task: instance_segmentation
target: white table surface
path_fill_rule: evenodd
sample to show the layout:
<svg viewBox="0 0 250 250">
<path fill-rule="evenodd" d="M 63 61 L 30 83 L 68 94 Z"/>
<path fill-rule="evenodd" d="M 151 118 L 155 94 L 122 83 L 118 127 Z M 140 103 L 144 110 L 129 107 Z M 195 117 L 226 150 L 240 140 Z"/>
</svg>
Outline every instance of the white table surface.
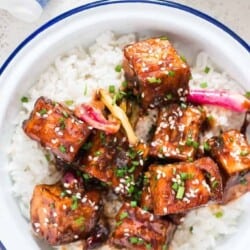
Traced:
<svg viewBox="0 0 250 250">
<path fill-rule="evenodd" d="M 43 12 L 41 17 L 36 21 L 32 23 L 26 23 L 17 19 L 4 10 L 0 10 L 0 66 L 12 51 L 25 37 L 42 24 L 53 17 L 67 10 L 91 1 L 83 0 L 50 0 Z M 174 2 L 182 3 L 202 11 L 217 19 L 226 25 L 234 31 L 247 42 L 250 44 L 250 0 L 179 0 Z"/>
</svg>

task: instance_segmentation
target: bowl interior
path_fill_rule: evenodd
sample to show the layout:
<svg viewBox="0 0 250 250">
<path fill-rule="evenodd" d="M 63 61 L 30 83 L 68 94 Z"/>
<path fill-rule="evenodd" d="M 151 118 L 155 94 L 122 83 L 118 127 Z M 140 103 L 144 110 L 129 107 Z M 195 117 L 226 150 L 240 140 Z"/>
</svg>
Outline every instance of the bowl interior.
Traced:
<svg viewBox="0 0 250 250">
<path fill-rule="evenodd" d="M 20 99 L 45 69 L 59 55 L 80 44 L 88 47 L 98 35 L 107 30 L 113 31 L 117 34 L 123 34 L 134 32 L 139 35 L 147 34 L 152 36 L 159 35 L 167 35 L 171 41 L 175 42 L 191 64 L 198 52 L 204 51 L 209 54 L 218 67 L 229 73 L 231 77 L 240 82 L 245 89 L 250 89 L 250 80 L 249 75 L 250 61 L 249 52 L 238 42 L 220 28 L 200 17 L 183 9 L 170 6 L 151 3 L 122 3 L 102 5 L 93 8 L 80 8 L 52 21 L 33 36 L 18 52 L 0 77 L 1 94 L 0 121 L 0 127 L 2 134 L 0 140 L 1 149 L 0 154 L 1 165 L 0 172 L 0 181 L 1 185 L 0 196 L 0 221 L 7 224 L 6 228 L 0 227 L 1 240 L 5 243 L 8 249 L 15 249 L 20 244 L 25 245 L 27 249 L 40 249 L 38 245 L 31 235 L 28 223 L 21 215 L 17 204 L 11 193 L 11 181 L 8 177 L 7 168 L 8 147 L 13 129 L 13 121 L 20 108 Z M 12 240 L 11 236 L 15 234 L 15 241 Z M 47 249 L 40 245 L 43 249 Z"/>
</svg>

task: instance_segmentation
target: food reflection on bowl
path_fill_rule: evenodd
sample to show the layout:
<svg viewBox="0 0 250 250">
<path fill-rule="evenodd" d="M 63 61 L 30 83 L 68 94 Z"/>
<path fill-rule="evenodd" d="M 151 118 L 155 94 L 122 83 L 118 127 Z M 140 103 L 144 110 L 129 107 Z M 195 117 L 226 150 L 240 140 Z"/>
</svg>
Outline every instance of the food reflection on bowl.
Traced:
<svg viewBox="0 0 250 250">
<path fill-rule="evenodd" d="M 208 88 L 204 85 L 212 85 L 216 89 L 224 88 L 242 94 L 249 89 L 249 81 L 247 77 L 247 70 L 249 62 L 249 53 L 240 42 L 230 36 L 219 27 L 195 15 L 194 11 L 187 12 L 182 6 L 168 3 L 161 5 L 153 3 L 130 3 L 108 4 L 86 10 L 80 8 L 63 16 L 40 30 L 33 38 L 28 40 L 11 60 L 4 70 L 1 77 L 2 87 L 6 95 L 2 108 L 1 124 L 4 134 L 2 142 L 8 141 L 12 138 L 11 146 L 6 148 L 11 157 L 10 165 L 7 164 L 6 151 L 3 155 L 4 166 L 8 166 L 14 183 L 10 183 L 6 173 L 2 176 L 3 180 L 3 190 L 10 190 L 12 184 L 21 205 L 22 211 L 28 216 L 28 205 L 35 184 L 54 184 L 60 177 L 61 172 L 54 168 L 53 155 L 48 155 L 42 148 L 24 135 L 21 126 L 21 121 L 26 120 L 33 107 L 34 103 L 41 95 L 73 108 L 77 104 L 90 101 L 93 91 L 101 87 L 111 92 L 114 87 L 116 92 L 118 87 L 124 80 L 123 70 L 116 68 L 122 61 L 122 48 L 127 45 L 137 40 L 164 35 L 174 44 L 180 54 L 184 55 L 191 66 L 193 78 L 189 83 L 192 87 Z M 215 113 L 215 107 L 208 107 L 206 112 L 213 115 L 218 124 L 215 128 L 207 137 L 212 137 L 218 128 L 225 130 L 232 129 L 239 129 L 244 119 L 244 115 L 218 108 Z M 29 243 L 32 250 L 38 247 L 29 232 L 29 226 L 22 218 L 13 198 L 4 194 L 0 196 L 9 206 L 9 212 L 6 218 L 14 215 L 18 220 L 18 225 L 16 229 Z M 190 214 L 185 225 L 179 231 L 181 235 L 179 239 L 190 233 L 189 228 L 195 236 L 189 241 L 194 244 L 198 227 L 194 227 L 192 223 L 202 224 L 203 219 L 197 222 L 190 219 Z M 213 229 L 218 228 L 219 233 L 223 232 L 222 227 L 216 227 L 218 218 L 212 215 L 222 211 L 210 212 L 206 207 L 191 213 L 199 213 L 200 218 L 209 217 Z M 234 214 L 230 213 L 240 204 L 231 204 L 223 209 L 232 215 L 232 221 L 236 220 L 241 213 L 245 213 L 245 199 L 243 196 L 241 212 Z M 113 197 L 109 197 L 116 206 L 106 208 L 116 213 L 120 203 Z M 7 238 L 9 234 L 5 232 L 3 241 L 8 247 L 16 245 Z M 152 12 L 159 14 L 153 21 L 147 13 Z M 175 238 L 174 245 L 180 247 L 184 243 Z M 151 118 L 143 117 L 146 122 L 153 119 L 154 113 Z M 222 223 L 230 222 L 225 215 Z M 115 15 L 109 16 L 108 11 L 112 11 Z M 212 228 L 205 228 L 204 232 L 208 232 Z M 207 27 L 207 29 L 201 29 L 201 25 Z M 132 12 L 130 6 L 135 6 Z M 206 235 L 200 232 L 199 236 Z M 21 98 L 24 103 L 19 103 Z M 199 25 L 191 25 L 197 22 Z M 18 241 L 22 242 L 21 236 Z M 12 124 L 11 129 L 7 128 Z M 126 9 L 130 9 L 129 14 Z"/>
</svg>

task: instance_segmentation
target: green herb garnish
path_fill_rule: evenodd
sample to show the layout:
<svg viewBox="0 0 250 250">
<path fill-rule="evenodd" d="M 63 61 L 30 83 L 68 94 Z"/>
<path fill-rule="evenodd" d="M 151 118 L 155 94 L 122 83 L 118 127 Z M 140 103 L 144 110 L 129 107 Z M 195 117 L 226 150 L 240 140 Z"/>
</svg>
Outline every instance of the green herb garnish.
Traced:
<svg viewBox="0 0 250 250">
<path fill-rule="evenodd" d="M 65 104 L 69 106 L 73 105 L 74 101 L 72 100 L 67 100 L 66 99 Z"/>
<path fill-rule="evenodd" d="M 131 207 L 136 207 L 137 205 L 137 201 L 131 201 L 130 203 Z"/>
<path fill-rule="evenodd" d="M 149 83 L 153 84 L 154 83 L 159 83 L 157 84 L 161 83 L 161 79 L 154 77 L 148 77 L 147 79 Z"/>
<path fill-rule="evenodd" d="M 43 115 L 47 114 L 47 110 L 44 108 L 40 110 L 39 113 L 39 114 L 43 116 Z"/>
<path fill-rule="evenodd" d="M 29 101 L 28 97 L 24 96 L 21 98 L 21 102 L 24 103 L 30 102 Z"/>
<path fill-rule="evenodd" d="M 173 71 L 169 71 L 168 74 L 168 76 L 174 77 L 175 76 L 175 72 Z"/>
<path fill-rule="evenodd" d="M 223 211 L 219 211 L 214 214 L 214 215 L 216 218 L 220 218 L 223 217 L 224 214 Z"/>
<path fill-rule="evenodd" d="M 177 191 L 176 198 L 178 199 L 182 199 L 184 196 L 185 190 L 184 186 L 179 186 Z"/>
<path fill-rule="evenodd" d="M 116 65 L 115 70 L 115 71 L 119 73 L 120 71 L 121 73 L 122 67 L 121 65 L 120 65 Z"/>
<path fill-rule="evenodd" d="M 78 202 L 77 197 L 73 195 L 72 198 L 71 210 L 76 210 L 78 206 Z"/>
<path fill-rule="evenodd" d="M 202 82 L 200 85 L 201 88 L 207 88 L 208 86 L 207 82 Z"/>
<path fill-rule="evenodd" d="M 122 212 L 120 215 L 120 219 L 122 220 L 128 217 L 128 213 L 126 212 Z"/>
<path fill-rule="evenodd" d="M 205 73 L 208 74 L 210 70 L 210 69 L 207 65 L 204 70 Z"/>
<path fill-rule="evenodd" d="M 59 148 L 60 152 L 65 153 L 66 153 L 66 149 L 64 145 L 60 145 Z"/>
<path fill-rule="evenodd" d="M 114 85 L 110 85 L 109 88 L 109 93 L 115 93 L 115 86 Z"/>
</svg>

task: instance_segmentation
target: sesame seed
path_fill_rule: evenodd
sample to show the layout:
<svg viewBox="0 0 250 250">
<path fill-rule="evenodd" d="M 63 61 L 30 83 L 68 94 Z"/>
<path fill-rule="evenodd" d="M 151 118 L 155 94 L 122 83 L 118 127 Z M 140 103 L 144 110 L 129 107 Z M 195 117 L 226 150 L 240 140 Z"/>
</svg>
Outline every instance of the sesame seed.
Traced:
<svg viewBox="0 0 250 250">
<path fill-rule="evenodd" d="M 64 211 L 65 209 L 66 211 L 67 207 L 64 203 L 62 207 Z"/>
<path fill-rule="evenodd" d="M 99 208 L 100 207 L 96 205 L 95 207 L 94 205 L 94 210 L 98 210 Z"/>
<path fill-rule="evenodd" d="M 66 193 L 71 194 L 72 194 L 72 191 L 70 190 L 65 190 Z"/>
<path fill-rule="evenodd" d="M 55 127 L 54 131 L 56 132 L 60 131 L 60 127 Z"/>
<path fill-rule="evenodd" d="M 40 228 L 36 228 L 38 229 L 34 230 L 38 233 L 40 232 Z"/>
<path fill-rule="evenodd" d="M 74 235 L 74 239 L 78 239 L 80 237 L 78 235 Z"/>
<path fill-rule="evenodd" d="M 49 219 L 47 218 L 44 219 L 46 223 L 49 223 Z"/>
<path fill-rule="evenodd" d="M 51 139 L 51 143 L 53 144 L 55 144 L 59 141 L 58 140 L 56 137 L 55 139 Z"/>
<path fill-rule="evenodd" d="M 67 188 L 71 185 L 68 183 L 63 183 L 63 185 L 66 189 Z"/>
<path fill-rule="evenodd" d="M 82 198 L 81 202 L 84 203 L 87 201 L 87 197 L 86 196 Z"/>
<path fill-rule="evenodd" d="M 56 223 L 53 224 L 54 227 L 58 227 L 58 224 Z"/>
<path fill-rule="evenodd" d="M 163 210 L 163 211 L 165 215 L 168 211 L 167 207 L 164 207 Z"/>
<path fill-rule="evenodd" d="M 57 213 L 55 211 L 53 214 L 54 217 L 57 217 Z"/>
<path fill-rule="evenodd" d="M 74 147 L 72 146 L 70 146 L 69 150 L 72 154 L 74 151 Z"/>
<path fill-rule="evenodd" d="M 47 209 L 45 208 L 43 208 L 43 211 L 46 215 L 47 213 Z"/>
<path fill-rule="evenodd" d="M 40 227 L 40 223 L 34 223 L 34 225 L 36 228 Z"/>
</svg>

